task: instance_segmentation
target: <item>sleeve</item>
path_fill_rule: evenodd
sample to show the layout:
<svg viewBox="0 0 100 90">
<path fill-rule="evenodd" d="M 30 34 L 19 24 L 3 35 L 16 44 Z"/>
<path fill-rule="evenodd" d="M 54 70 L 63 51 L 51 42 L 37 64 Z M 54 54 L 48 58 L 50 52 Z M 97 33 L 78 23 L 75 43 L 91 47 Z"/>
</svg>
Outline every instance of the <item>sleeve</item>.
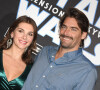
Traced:
<svg viewBox="0 0 100 90">
<path fill-rule="evenodd" d="M 100 90 L 100 66 L 96 66 L 97 74 L 98 78 L 97 76 L 96 84 L 94 88 L 94 90 Z"/>
<path fill-rule="evenodd" d="M 31 69 L 25 82 L 21 90 L 33 90 L 34 81 L 35 82 L 37 81 L 35 80 L 34 79 L 34 74 L 35 74 L 34 70 L 36 70 L 37 71 L 35 67 L 34 66 L 35 63 L 39 61 L 37 60 L 41 60 L 37 58 L 41 56 L 41 54 L 45 55 L 43 54 L 46 50 L 46 48 L 43 48 L 36 57 L 35 60 L 35 61 Z"/>
<path fill-rule="evenodd" d="M 80 79 L 82 80 L 78 80 L 81 82 L 78 82 L 78 83 L 74 90 L 94 90 L 94 86 L 97 78 L 97 73 L 96 69 L 94 69 L 92 68 L 86 75 L 82 75 L 84 76 Z"/>
<path fill-rule="evenodd" d="M 40 51 L 35 57 L 34 62 L 36 62 L 38 57 L 39 57 L 39 55 L 45 51 L 48 51 L 49 46 L 44 46 L 46 47 L 43 47 Z"/>
<path fill-rule="evenodd" d="M 34 72 L 33 69 L 34 71 L 34 66 L 33 66 L 32 67 L 27 77 L 26 81 L 25 81 L 23 86 L 21 90 L 34 90 L 32 89 L 33 85 L 33 81 L 34 83 L 33 76 Z M 34 65 L 37 60 L 37 59 L 39 55 L 40 54 L 38 54 L 35 59 L 35 60 L 34 64 L 32 64 Z"/>
<path fill-rule="evenodd" d="M 21 90 L 32 90 L 32 72 L 33 74 L 32 70 L 32 68 L 23 86 Z"/>
</svg>

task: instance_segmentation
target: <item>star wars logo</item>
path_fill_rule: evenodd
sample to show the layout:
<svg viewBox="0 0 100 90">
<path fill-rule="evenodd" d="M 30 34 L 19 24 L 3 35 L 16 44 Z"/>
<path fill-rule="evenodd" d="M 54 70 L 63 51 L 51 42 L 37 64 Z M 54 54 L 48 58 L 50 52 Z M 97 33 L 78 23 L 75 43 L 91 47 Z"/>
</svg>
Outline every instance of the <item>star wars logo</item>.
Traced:
<svg viewBox="0 0 100 90">
<path fill-rule="evenodd" d="M 70 0 L 52 0 L 54 2 L 50 2 L 51 0 L 20 0 L 20 2 L 18 10 L 17 17 L 24 15 L 25 15 L 29 16 L 35 20 L 38 27 L 38 35 L 46 41 L 45 38 L 48 37 L 51 39 L 47 41 L 50 41 L 56 45 L 59 45 L 60 42 L 59 37 L 59 18 L 63 16 L 65 12 L 65 8 L 68 3 L 70 3 L 70 7 L 72 2 L 73 3 L 76 1 L 71 2 Z M 88 58 L 96 65 L 100 65 L 100 59 L 99 61 L 100 55 L 97 54 L 99 54 L 100 46 L 100 41 L 99 43 L 100 35 L 100 16 L 98 15 L 100 10 L 99 11 L 100 4 L 98 0 L 77 0 L 78 2 L 74 7 L 78 8 L 79 9 L 85 13 L 89 20 L 90 21 L 89 34 L 86 40 L 85 41 L 86 44 L 85 45 L 83 52 L 87 58 Z M 40 46 L 39 44 L 36 45 Z M 42 43 L 44 42 L 42 41 L 41 41 Z M 40 50 L 39 47 L 38 50 Z M 95 36 L 95 40 L 94 38 Z M 44 43 L 46 43 L 45 41 Z"/>
</svg>

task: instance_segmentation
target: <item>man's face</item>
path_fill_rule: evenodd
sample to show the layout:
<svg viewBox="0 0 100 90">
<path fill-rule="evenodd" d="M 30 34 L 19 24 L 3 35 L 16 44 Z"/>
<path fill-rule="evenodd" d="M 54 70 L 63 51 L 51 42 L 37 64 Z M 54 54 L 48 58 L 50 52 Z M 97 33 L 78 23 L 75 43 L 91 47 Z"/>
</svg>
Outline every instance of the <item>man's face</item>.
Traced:
<svg viewBox="0 0 100 90">
<path fill-rule="evenodd" d="M 69 17 L 67 17 L 64 22 L 61 28 L 60 33 L 61 47 L 68 49 L 77 50 L 78 50 L 78 49 L 80 45 L 81 39 L 84 39 L 85 38 L 87 33 L 85 32 L 81 33 L 81 29 L 78 25 L 76 19 Z"/>
</svg>

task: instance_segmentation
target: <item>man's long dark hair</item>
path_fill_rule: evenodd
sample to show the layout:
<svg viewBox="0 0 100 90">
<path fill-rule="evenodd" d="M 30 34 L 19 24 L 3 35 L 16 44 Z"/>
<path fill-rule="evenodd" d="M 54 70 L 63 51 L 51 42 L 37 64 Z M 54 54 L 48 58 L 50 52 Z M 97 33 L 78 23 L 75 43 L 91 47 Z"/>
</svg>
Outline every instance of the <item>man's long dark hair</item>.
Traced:
<svg viewBox="0 0 100 90">
<path fill-rule="evenodd" d="M 86 15 L 81 11 L 76 8 L 69 8 L 65 13 L 63 17 L 61 18 L 60 25 L 60 29 L 62 25 L 63 25 L 64 21 L 67 17 L 71 17 L 76 19 L 78 25 L 81 29 L 82 34 L 83 32 L 87 32 L 88 34 L 89 22 L 89 21 Z M 81 40 L 80 48 L 81 47 L 85 46 L 84 45 L 84 40 Z"/>
</svg>

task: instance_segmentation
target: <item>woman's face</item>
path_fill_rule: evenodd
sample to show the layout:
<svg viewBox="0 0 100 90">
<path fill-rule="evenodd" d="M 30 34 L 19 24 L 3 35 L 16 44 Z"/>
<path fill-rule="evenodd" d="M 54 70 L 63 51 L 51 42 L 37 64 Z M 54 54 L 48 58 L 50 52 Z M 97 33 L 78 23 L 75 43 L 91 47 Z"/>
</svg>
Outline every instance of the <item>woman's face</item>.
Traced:
<svg viewBox="0 0 100 90">
<path fill-rule="evenodd" d="M 20 49 L 26 49 L 29 45 L 30 47 L 30 45 L 32 42 L 34 38 L 34 29 L 32 25 L 24 22 L 23 22 L 19 23 L 19 24 L 16 28 L 11 34 L 12 39 L 13 37 L 13 42 L 12 46 L 16 47 Z"/>
</svg>

